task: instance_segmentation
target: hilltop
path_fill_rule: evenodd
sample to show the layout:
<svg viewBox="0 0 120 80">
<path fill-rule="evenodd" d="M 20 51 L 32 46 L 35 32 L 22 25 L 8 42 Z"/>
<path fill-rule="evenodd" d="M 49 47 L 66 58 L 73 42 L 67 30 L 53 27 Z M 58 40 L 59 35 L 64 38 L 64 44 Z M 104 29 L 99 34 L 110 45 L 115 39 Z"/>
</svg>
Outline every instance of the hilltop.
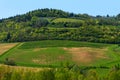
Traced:
<svg viewBox="0 0 120 80">
<path fill-rule="evenodd" d="M 120 21 L 120 14 L 119 14 L 115 16 L 111 16 L 107 15 L 108 16 L 103 16 L 97 15 L 99 16 L 93 16 L 86 14 L 79 14 L 71 13 L 60 10 L 54 9 L 50 9 L 46 8 L 44 9 L 40 9 L 28 12 L 28 13 L 20 15 L 16 15 L 16 16 L 3 19 L 0 20 L 0 42 L 17 42 L 30 41 L 49 40 L 68 40 L 83 41 L 92 42 L 111 43 L 119 43 L 120 41 L 120 27 L 119 29 Z"/>
</svg>

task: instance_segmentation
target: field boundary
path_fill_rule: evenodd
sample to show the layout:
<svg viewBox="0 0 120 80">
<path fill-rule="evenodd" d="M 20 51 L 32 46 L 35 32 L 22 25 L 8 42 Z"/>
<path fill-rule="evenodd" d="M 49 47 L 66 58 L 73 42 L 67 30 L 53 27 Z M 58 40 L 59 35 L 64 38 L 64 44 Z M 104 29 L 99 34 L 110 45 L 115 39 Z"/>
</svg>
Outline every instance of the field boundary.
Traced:
<svg viewBox="0 0 120 80">
<path fill-rule="evenodd" d="M 17 44 L 13 47 L 6 51 L 1 55 L 0 56 L 1 57 L 8 53 L 8 52 L 12 50 L 21 44 L 22 43 L 19 43 Z"/>
<path fill-rule="evenodd" d="M 15 60 L 16 65 L 19 66 L 36 67 L 50 67 L 52 68 L 57 67 L 66 66 L 66 64 L 71 64 L 69 65 L 75 64 L 84 66 L 88 65 L 89 66 L 95 66 L 105 67 L 103 66 L 111 67 L 113 62 L 115 61 L 117 64 L 120 59 L 119 56 L 115 54 L 114 49 L 115 49 L 117 45 L 109 44 L 94 43 L 88 42 L 74 41 L 70 41 L 64 40 L 66 41 L 58 40 L 54 40 L 55 45 L 54 43 L 53 45 L 53 40 L 46 40 L 44 41 L 40 41 L 26 42 L 22 42 L 18 43 L 14 46 L 10 48 L 5 52 L 1 55 L 0 56 L 0 63 L 3 64 L 6 58 L 9 58 Z M 47 48 L 45 49 L 40 49 L 42 48 Z M 19 53 L 21 54 L 18 54 Z M 85 59 L 87 60 L 84 60 Z"/>
</svg>

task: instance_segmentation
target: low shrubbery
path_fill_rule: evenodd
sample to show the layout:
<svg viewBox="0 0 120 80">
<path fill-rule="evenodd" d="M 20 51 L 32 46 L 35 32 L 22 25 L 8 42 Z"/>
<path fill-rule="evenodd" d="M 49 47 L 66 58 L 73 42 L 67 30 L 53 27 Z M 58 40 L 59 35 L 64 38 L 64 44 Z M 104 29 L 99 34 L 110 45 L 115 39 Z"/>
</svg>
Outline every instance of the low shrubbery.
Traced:
<svg viewBox="0 0 120 80">
<path fill-rule="evenodd" d="M 24 69 L 20 68 L 22 69 L 19 68 L 19 69 L 12 67 L 0 66 L 0 80 L 119 80 L 120 78 L 120 70 L 110 70 L 110 72 L 104 76 L 97 75 L 99 74 L 94 70 L 89 70 L 85 73 L 81 73 L 80 70 L 81 69 L 76 70 L 70 69 L 70 70 L 66 68 L 49 69 L 45 69 L 43 68 L 42 70 L 38 68 L 39 69 Z"/>
<path fill-rule="evenodd" d="M 6 58 L 4 62 L 4 64 L 8 65 L 15 66 L 16 64 L 14 60 L 9 58 Z"/>
</svg>

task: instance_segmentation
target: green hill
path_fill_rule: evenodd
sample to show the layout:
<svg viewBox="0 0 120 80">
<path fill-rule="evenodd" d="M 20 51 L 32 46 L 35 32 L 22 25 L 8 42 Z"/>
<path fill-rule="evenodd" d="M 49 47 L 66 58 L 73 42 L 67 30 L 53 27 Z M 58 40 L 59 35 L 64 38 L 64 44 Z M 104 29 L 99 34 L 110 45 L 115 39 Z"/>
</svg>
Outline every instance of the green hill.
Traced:
<svg viewBox="0 0 120 80">
<path fill-rule="evenodd" d="M 115 16 L 91 16 L 87 14 L 78 14 L 66 12 L 61 10 L 53 9 L 49 9 L 45 8 L 47 9 L 40 9 L 28 12 L 28 13 L 20 15 L 16 15 L 16 16 L 3 19 L 0 20 L 0 42 L 17 42 L 30 41 L 49 40 L 68 40 L 83 41 L 92 42 L 109 43 L 120 43 L 120 26 L 119 28 L 120 23 L 119 19 L 119 15 Z"/>
</svg>

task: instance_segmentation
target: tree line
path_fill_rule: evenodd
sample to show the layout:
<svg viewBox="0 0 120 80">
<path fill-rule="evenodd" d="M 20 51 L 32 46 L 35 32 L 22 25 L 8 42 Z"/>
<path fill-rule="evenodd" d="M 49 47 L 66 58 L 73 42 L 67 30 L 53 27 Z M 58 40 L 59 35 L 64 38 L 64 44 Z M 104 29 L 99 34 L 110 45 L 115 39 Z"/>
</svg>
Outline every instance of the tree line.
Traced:
<svg viewBox="0 0 120 80">
<path fill-rule="evenodd" d="M 112 27 L 100 26 L 86 26 L 88 27 L 72 28 L 49 28 L 45 27 L 41 28 L 32 28 L 30 27 L 18 29 L 11 31 L 2 32 L 0 36 L 0 41 L 3 42 L 18 42 L 31 41 L 48 40 L 66 40 L 83 41 L 91 42 L 106 43 L 120 43 L 120 29 L 119 27 L 115 27 L 111 26 Z"/>
</svg>

